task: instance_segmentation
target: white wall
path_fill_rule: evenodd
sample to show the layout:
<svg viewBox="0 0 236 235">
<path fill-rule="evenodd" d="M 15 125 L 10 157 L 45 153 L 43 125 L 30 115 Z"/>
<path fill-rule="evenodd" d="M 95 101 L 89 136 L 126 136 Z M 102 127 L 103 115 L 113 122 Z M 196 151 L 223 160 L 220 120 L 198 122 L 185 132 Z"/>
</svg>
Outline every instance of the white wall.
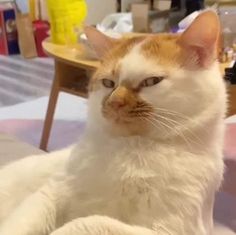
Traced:
<svg viewBox="0 0 236 235">
<path fill-rule="evenodd" d="M 88 16 L 86 22 L 87 24 L 91 24 L 94 25 L 102 21 L 102 19 L 107 15 L 116 12 L 116 0 L 86 0 L 88 7 Z"/>
<path fill-rule="evenodd" d="M 136 3 L 143 2 L 143 0 L 122 0 L 121 3 L 122 8 L 121 6 L 121 8 L 122 12 L 126 12 L 127 10 L 130 11 L 130 7 L 132 3 Z"/>
<path fill-rule="evenodd" d="M 28 12 L 28 1 L 26 0 L 16 0 L 17 3 L 19 8 L 20 8 L 20 10 L 24 13 Z"/>
<path fill-rule="evenodd" d="M 88 16 L 86 22 L 88 24 L 96 24 L 100 22 L 106 15 L 116 12 L 116 0 L 86 0 L 88 7 Z M 18 5 L 21 10 L 21 11 L 26 12 L 28 11 L 28 0 L 16 0 Z M 3 1 L 7 1 L 5 0 L 0 0 L 0 2 Z M 55 0 L 55 4 L 56 2 L 56 0 Z"/>
<path fill-rule="evenodd" d="M 28 3 L 27 2 L 29 1 L 26 0 L 16 0 L 17 3 L 21 11 L 24 13 L 28 12 L 28 5 L 27 7 Z M 0 4 L 2 2 L 13 2 L 13 0 L 0 0 Z"/>
</svg>

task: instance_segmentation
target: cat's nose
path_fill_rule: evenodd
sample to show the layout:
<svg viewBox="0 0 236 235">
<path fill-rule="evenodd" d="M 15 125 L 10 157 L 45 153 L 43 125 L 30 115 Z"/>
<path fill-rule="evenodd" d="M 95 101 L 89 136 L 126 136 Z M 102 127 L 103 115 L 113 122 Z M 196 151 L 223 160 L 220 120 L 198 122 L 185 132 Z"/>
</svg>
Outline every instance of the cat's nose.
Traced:
<svg viewBox="0 0 236 235">
<path fill-rule="evenodd" d="M 109 103 L 110 106 L 116 109 L 119 109 L 125 107 L 127 103 L 126 102 L 124 99 L 113 99 L 115 100 L 111 100 Z"/>
<path fill-rule="evenodd" d="M 109 106 L 115 109 L 120 109 L 124 107 L 128 104 L 128 96 L 129 92 L 127 88 L 122 86 L 120 86 L 114 90 L 108 99 L 108 102 Z"/>
</svg>

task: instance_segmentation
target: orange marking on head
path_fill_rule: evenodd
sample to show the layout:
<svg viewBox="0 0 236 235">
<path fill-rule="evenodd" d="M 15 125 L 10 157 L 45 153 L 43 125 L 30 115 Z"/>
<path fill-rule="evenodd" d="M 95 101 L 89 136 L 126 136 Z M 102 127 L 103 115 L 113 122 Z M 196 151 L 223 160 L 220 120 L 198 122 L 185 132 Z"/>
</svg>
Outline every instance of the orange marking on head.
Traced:
<svg viewBox="0 0 236 235">
<path fill-rule="evenodd" d="M 147 39 L 143 44 L 141 48 L 141 50 L 147 58 L 153 59 L 156 60 L 158 59 L 158 63 L 164 66 L 172 66 L 174 65 L 185 66 L 188 60 L 187 61 L 187 56 L 183 49 L 179 44 L 178 41 L 180 37 L 180 35 L 167 34 L 157 34 L 159 35 L 152 36 Z"/>
<path fill-rule="evenodd" d="M 129 52 L 134 46 L 143 41 L 146 37 L 142 36 L 141 37 L 125 38 L 122 39 L 118 41 L 116 45 L 106 54 L 101 62 L 100 66 L 95 73 L 90 82 L 90 91 L 95 91 L 93 90 L 99 89 L 98 88 L 97 84 L 99 79 L 107 78 L 116 81 L 119 77 L 120 69 L 119 60 L 129 53 Z"/>
</svg>

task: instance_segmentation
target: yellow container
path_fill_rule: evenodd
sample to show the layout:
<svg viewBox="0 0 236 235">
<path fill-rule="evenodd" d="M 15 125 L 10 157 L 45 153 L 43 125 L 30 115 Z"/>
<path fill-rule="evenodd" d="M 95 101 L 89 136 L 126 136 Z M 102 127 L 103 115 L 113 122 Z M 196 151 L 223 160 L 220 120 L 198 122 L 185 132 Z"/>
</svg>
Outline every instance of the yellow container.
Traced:
<svg viewBox="0 0 236 235">
<path fill-rule="evenodd" d="M 77 42 L 78 33 L 76 31 L 81 28 L 83 22 L 87 14 L 87 8 L 85 0 L 47 0 L 48 10 L 50 19 L 51 27 L 51 36 L 54 43 L 61 44 L 73 44 Z"/>
<path fill-rule="evenodd" d="M 34 0 L 28 0 L 29 12 L 30 18 L 32 21 L 36 20 L 36 16 L 35 7 L 36 1 Z"/>
</svg>

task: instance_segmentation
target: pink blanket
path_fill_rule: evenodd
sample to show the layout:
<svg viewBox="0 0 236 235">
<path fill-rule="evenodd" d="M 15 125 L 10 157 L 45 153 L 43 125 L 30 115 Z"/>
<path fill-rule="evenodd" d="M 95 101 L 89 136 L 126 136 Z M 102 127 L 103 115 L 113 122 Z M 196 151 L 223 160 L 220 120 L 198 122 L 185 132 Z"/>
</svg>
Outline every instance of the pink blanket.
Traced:
<svg viewBox="0 0 236 235">
<path fill-rule="evenodd" d="M 40 139 L 42 134 L 43 124 L 44 124 L 43 120 L 28 120 L 14 119 L 12 120 L 8 120 L 0 121 L 0 132 L 6 133 L 13 136 L 18 137 L 18 139 L 22 140 L 38 148 L 40 144 Z M 54 120 L 48 148 L 49 151 L 57 150 L 65 147 L 77 141 L 81 136 L 83 132 L 85 126 L 85 122 L 74 121 Z"/>
</svg>

